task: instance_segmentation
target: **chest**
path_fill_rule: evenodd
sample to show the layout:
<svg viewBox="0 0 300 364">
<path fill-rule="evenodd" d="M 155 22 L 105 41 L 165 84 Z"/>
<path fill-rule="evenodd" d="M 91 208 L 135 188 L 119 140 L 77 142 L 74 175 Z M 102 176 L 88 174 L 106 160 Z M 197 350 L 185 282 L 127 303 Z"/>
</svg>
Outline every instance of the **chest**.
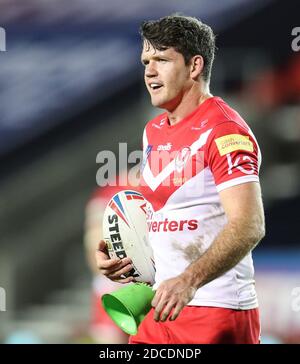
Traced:
<svg viewBox="0 0 300 364">
<path fill-rule="evenodd" d="M 148 139 L 148 144 L 145 148 L 142 177 L 141 182 L 144 195 L 152 204 L 156 211 L 173 195 L 177 195 L 175 200 L 179 203 L 189 200 L 204 183 L 204 177 L 202 173 L 206 166 L 205 155 L 205 144 L 210 131 L 207 130 L 203 132 L 189 128 L 175 133 L 157 132 L 152 134 Z"/>
</svg>

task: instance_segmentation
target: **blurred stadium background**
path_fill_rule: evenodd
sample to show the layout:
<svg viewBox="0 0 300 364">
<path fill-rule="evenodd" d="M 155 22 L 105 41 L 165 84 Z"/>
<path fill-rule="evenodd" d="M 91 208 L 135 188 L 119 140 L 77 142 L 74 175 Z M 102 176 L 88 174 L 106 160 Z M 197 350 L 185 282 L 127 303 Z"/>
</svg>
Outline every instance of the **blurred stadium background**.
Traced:
<svg viewBox="0 0 300 364">
<path fill-rule="evenodd" d="M 298 1 L 258 0 L 227 0 L 220 3 L 207 0 L 164 1 L 114 0 L 106 1 L 84 0 L 26 0 L 0 0 L 0 26 L 6 30 L 6 52 L 0 52 L 0 286 L 6 291 L 6 311 L 0 311 L 0 342 L 33 342 L 58 343 L 89 342 L 89 330 L 91 277 L 85 259 L 83 245 L 83 226 L 85 205 L 96 184 L 96 154 L 102 150 L 118 151 L 118 142 L 127 142 L 129 151 L 139 149 L 144 124 L 154 113 L 143 85 L 142 74 L 143 70 L 139 60 L 140 44 L 138 29 L 141 20 L 163 16 L 175 11 L 198 17 L 212 26 L 217 35 L 218 50 L 213 72 L 211 91 L 237 108 L 255 132 L 263 153 L 261 177 L 266 214 L 267 235 L 254 253 L 258 293 L 261 307 L 263 342 L 300 343 L 300 337 L 300 261 L 299 214 L 300 198 L 300 53 L 292 50 L 292 28 L 300 26 Z"/>
</svg>

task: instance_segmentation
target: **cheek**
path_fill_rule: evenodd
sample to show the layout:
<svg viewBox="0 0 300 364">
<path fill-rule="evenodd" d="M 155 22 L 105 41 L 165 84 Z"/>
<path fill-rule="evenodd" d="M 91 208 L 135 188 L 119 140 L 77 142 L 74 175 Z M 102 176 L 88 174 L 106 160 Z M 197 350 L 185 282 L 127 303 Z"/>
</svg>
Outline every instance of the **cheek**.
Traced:
<svg viewBox="0 0 300 364">
<path fill-rule="evenodd" d="M 174 76 L 170 81 L 169 86 L 169 91 L 173 94 L 177 95 L 182 89 L 184 84 L 184 80 L 183 77 Z"/>
<path fill-rule="evenodd" d="M 176 74 L 172 73 L 173 74 L 169 74 L 166 80 L 166 81 L 168 87 L 167 88 L 169 92 L 174 92 L 178 87 L 178 76 Z"/>
</svg>

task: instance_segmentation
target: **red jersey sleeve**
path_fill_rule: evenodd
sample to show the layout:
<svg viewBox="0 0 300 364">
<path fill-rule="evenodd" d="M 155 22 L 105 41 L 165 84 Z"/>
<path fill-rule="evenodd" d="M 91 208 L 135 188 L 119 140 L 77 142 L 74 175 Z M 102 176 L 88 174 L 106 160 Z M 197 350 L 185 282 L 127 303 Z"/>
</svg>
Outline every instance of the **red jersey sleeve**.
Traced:
<svg viewBox="0 0 300 364">
<path fill-rule="evenodd" d="M 258 174 L 261 160 L 261 156 L 258 144 L 253 134 L 247 124 L 241 125 L 233 121 L 226 121 L 215 126 L 208 139 L 206 146 L 206 158 L 208 166 L 213 174 L 217 189 L 219 191 L 232 186 L 252 181 L 259 182 Z"/>
</svg>

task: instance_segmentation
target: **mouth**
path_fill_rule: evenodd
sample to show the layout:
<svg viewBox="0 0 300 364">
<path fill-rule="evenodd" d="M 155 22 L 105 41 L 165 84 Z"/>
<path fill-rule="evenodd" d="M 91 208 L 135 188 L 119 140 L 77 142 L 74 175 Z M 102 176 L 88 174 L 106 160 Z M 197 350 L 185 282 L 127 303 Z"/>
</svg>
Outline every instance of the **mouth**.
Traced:
<svg viewBox="0 0 300 364">
<path fill-rule="evenodd" d="M 149 88 L 152 92 L 156 92 L 162 88 L 164 86 L 160 83 L 153 83 L 155 82 L 151 83 L 148 84 Z"/>
</svg>

